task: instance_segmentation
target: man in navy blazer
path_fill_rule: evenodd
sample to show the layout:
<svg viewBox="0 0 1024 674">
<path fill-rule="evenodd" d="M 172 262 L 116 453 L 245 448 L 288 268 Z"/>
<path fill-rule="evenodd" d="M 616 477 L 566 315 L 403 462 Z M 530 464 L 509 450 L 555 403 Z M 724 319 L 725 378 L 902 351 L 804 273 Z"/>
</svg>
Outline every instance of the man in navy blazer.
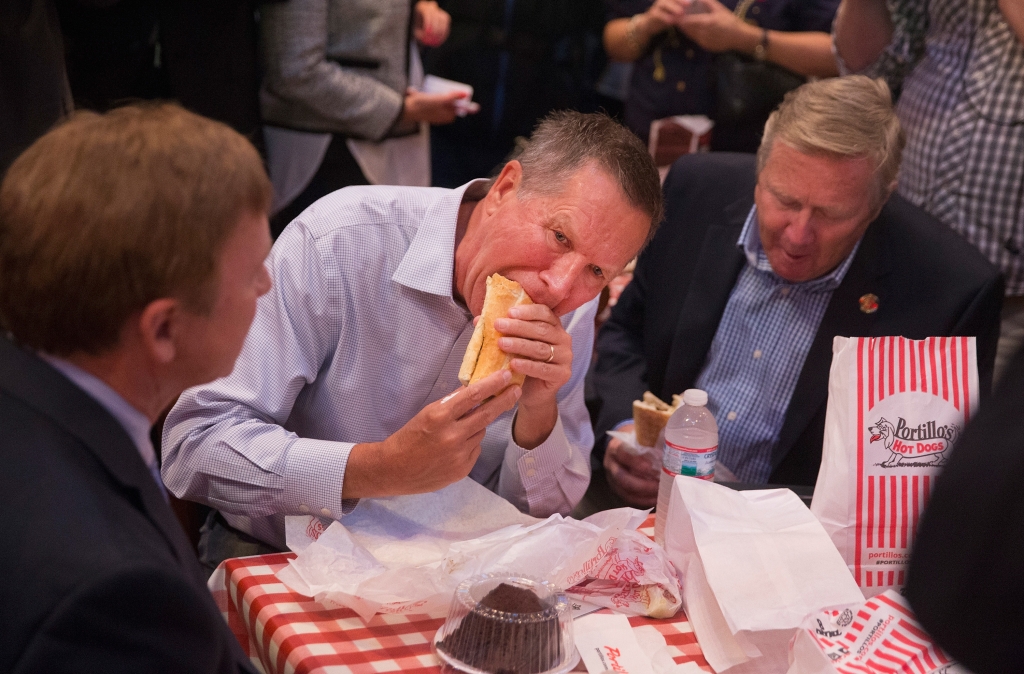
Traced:
<svg viewBox="0 0 1024 674">
<path fill-rule="evenodd" d="M 263 262 L 271 244 L 267 217 L 271 190 L 257 151 L 238 133 L 172 105 L 79 114 L 38 140 L 10 167 L 0 188 L 0 506 L 0 672 L 254 672 L 222 618 L 189 543 L 169 507 L 149 435 L 151 424 L 184 388 L 230 373 L 253 317 L 257 298 L 271 287 Z"/>
<path fill-rule="evenodd" d="M 719 473 L 740 482 L 814 485 L 820 464 L 833 337 L 900 335 L 915 339 L 945 335 L 976 335 L 982 391 L 990 389 L 1003 283 L 996 270 L 957 234 L 898 196 L 892 196 L 903 140 L 885 85 L 861 76 L 819 81 L 795 91 L 772 117 L 758 155 L 717 154 L 685 156 L 676 162 L 665 182 L 666 220 L 638 262 L 636 272 L 598 337 L 591 405 L 598 442 L 594 454 L 614 493 L 633 506 L 655 505 L 659 473 L 645 458 L 630 455 L 617 440 L 604 441 L 608 429 L 629 427 L 632 402 L 648 390 L 666 400 L 688 388 L 706 388 L 719 428 Z"/>
</svg>

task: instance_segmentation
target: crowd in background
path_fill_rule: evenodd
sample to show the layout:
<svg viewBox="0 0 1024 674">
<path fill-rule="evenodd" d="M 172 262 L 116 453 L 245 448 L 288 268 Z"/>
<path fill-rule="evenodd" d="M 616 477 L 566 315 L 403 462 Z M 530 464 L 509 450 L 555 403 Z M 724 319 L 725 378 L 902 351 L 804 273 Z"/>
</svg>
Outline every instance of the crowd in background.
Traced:
<svg viewBox="0 0 1024 674">
<path fill-rule="evenodd" d="M 399 179 L 451 188 L 494 171 L 547 112 L 560 109 L 610 112 L 646 141 L 651 120 L 678 114 L 702 114 L 716 119 L 713 149 L 755 151 L 763 123 L 784 92 L 811 76 L 836 75 L 828 32 L 839 1 L 699 0 L 705 14 L 683 13 L 684 0 L 551 0 L 418 1 L 290 0 L 284 2 L 165 0 L 24 0 L 6 4 L 0 70 L 6 100 L 2 168 L 35 137 L 72 109 L 106 110 L 132 100 L 176 100 L 186 108 L 227 123 L 248 137 L 267 159 L 276 192 L 274 234 L 316 198 L 345 185 L 375 183 L 395 173 L 379 173 L 361 141 L 407 140 L 399 148 L 406 165 L 420 148 L 409 141 L 423 122 L 431 124 L 428 165 Z M 457 117 L 453 97 L 417 93 L 424 72 L 471 85 L 480 113 Z M 778 81 L 768 100 L 724 101 L 715 87 L 756 98 L 765 96 L 752 84 L 764 73 Z"/>
</svg>

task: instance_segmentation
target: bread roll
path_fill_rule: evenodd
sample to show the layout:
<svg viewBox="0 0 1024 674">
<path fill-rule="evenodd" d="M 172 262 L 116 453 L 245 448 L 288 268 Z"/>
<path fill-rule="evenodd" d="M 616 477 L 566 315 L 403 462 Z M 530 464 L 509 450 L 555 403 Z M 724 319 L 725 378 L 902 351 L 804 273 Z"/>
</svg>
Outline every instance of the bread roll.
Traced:
<svg viewBox="0 0 1024 674">
<path fill-rule="evenodd" d="M 511 357 L 498 347 L 498 339 L 502 336 L 494 327 L 494 320 L 498 318 L 507 318 L 509 310 L 514 306 L 529 304 L 533 303 L 520 284 L 496 273 L 486 279 L 486 294 L 482 312 L 466 351 L 459 373 L 459 381 L 466 386 L 502 369 L 509 369 Z M 513 373 L 511 384 L 523 385 L 525 375 Z"/>
<path fill-rule="evenodd" d="M 673 395 L 673 404 L 669 405 L 648 391 L 644 393 L 643 401 L 633 401 L 633 411 L 634 429 L 638 444 L 648 447 L 653 447 L 657 445 L 658 438 L 672 414 L 682 401 L 678 395 Z"/>
</svg>

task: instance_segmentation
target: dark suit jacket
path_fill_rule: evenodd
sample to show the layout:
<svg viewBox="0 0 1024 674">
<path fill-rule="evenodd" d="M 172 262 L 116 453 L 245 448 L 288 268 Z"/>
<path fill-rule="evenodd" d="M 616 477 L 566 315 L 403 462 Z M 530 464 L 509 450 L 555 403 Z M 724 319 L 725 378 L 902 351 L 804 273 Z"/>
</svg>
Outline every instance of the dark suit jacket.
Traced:
<svg viewBox="0 0 1024 674">
<path fill-rule="evenodd" d="M 998 674 L 1022 671 L 1021 635 L 1024 630 L 1024 477 L 1024 350 L 1020 350 L 1004 373 L 990 401 L 970 423 L 938 479 L 915 539 L 905 592 L 920 622 L 942 647 L 975 674 Z"/>
<path fill-rule="evenodd" d="M 753 155 L 714 153 L 685 156 L 675 163 L 665 183 L 666 220 L 639 260 L 634 279 L 623 293 L 597 340 L 598 359 L 592 379 L 597 398 L 595 461 L 603 457 L 605 430 L 632 416 L 631 403 L 648 390 L 665 399 L 695 385 L 735 282 L 746 260 L 736 242 L 753 202 L 755 159 Z M 814 485 L 820 464 L 833 336 L 902 336 L 913 339 L 949 335 L 976 336 L 981 390 L 989 391 L 998 334 L 1003 285 L 1000 275 L 978 251 L 947 227 L 896 195 L 891 198 L 868 229 L 843 281 L 834 292 L 806 358 L 773 455 L 770 483 Z M 879 296 L 878 310 L 870 315 L 860 311 L 858 299 L 868 292 Z"/>
<path fill-rule="evenodd" d="M 88 672 L 253 672 L 215 605 L 189 543 L 128 435 L 101 405 L 36 356 L 0 337 L 0 538 L 4 545 L 0 566 L 0 671 L 21 673 Z"/>
</svg>

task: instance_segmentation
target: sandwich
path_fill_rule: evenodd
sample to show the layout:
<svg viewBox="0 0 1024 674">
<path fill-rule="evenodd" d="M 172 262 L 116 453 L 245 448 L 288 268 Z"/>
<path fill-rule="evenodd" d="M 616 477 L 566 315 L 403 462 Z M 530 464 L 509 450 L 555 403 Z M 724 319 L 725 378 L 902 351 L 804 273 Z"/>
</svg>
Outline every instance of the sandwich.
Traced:
<svg viewBox="0 0 1024 674">
<path fill-rule="evenodd" d="M 667 403 L 648 391 L 643 394 L 643 400 L 633 401 L 633 413 L 634 429 L 638 445 L 649 447 L 655 447 L 661 433 L 675 409 L 682 403 L 681 397 L 674 394 L 672 404 Z"/>
<path fill-rule="evenodd" d="M 466 386 L 502 369 L 510 369 L 510 361 L 512 357 L 499 348 L 498 340 L 502 335 L 493 328 L 495 319 L 508 317 L 509 310 L 515 306 L 533 303 L 520 284 L 496 273 L 486 279 L 486 294 L 482 312 L 466 351 L 459 373 L 459 381 Z M 522 385 L 525 379 L 525 375 L 513 373 L 511 384 Z"/>
</svg>

